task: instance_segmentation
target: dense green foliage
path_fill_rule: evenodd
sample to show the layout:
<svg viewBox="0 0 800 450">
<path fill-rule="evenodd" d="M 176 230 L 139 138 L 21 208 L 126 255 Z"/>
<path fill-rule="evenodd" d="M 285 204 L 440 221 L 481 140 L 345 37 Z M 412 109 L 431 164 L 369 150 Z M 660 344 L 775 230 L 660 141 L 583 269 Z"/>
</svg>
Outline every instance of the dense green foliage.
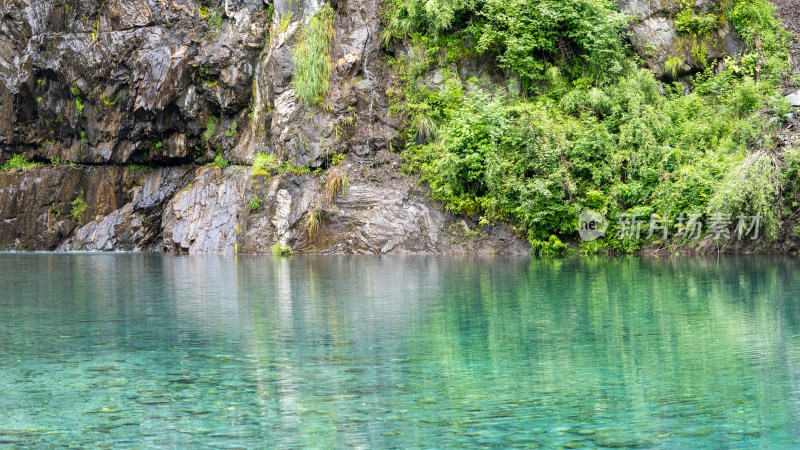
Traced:
<svg viewBox="0 0 800 450">
<path fill-rule="evenodd" d="M 255 176 L 266 176 L 271 175 L 272 171 L 277 169 L 279 164 L 276 156 L 262 151 L 255 156 L 252 168 L 252 174 Z"/>
<path fill-rule="evenodd" d="M 445 203 L 452 212 L 481 216 L 483 221 L 498 220 L 513 224 L 542 253 L 564 250 L 558 237 L 576 236 L 578 214 L 585 208 L 596 210 L 610 219 L 611 229 L 602 242 L 584 246 L 586 252 L 608 247 L 630 252 L 645 244 L 651 214 L 674 219 L 680 215 L 699 214 L 704 220 L 714 213 L 761 215 L 767 236 L 774 239 L 779 231 L 782 213 L 780 198 L 783 164 L 774 138 L 789 110 L 778 87 L 787 66 L 786 36 L 768 0 L 729 0 L 721 4 L 718 17 L 700 16 L 689 8 L 682 18 L 689 50 L 673 60 L 703 55 L 709 30 L 715 30 L 720 20 L 729 20 L 749 45 L 751 53 L 727 60 L 722 74 L 711 67 L 691 79 L 691 85 L 664 82 L 656 78 L 623 43 L 627 22 L 610 0 L 557 1 L 553 0 L 457 1 L 396 0 L 386 11 L 385 43 L 401 38 L 409 49 L 408 55 L 391 62 L 400 74 L 403 101 L 397 109 L 408 116 L 407 170 L 419 172 L 430 185 L 432 197 Z M 459 59 L 482 54 L 496 57 L 497 62 L 513 72 L 512 82 L 499 86 L 485 80 L 464 80 L 456 74 Z M 636 214 L 644 223 L 641 238 L 615 238 L 615 222 L 625 214 Z M 437 66 L 444 80 L 434 87 L 424 83 L 422 75 Z"/>
<path fill-rule="evenodd" d="M 35 162 L 29 161 L 24 154 L 17 154 L 0 167 L 0 171 L 5 171 L 17 169 L 26 170 L 38 166 L 39 164 Z"/>
<path fill-rule="evenodd" d="M 293 57 L 293 76 L 292 85 L 299 98 L 308 105 L 321 104 L 330 87 L 330 83 L 333 67 L 333 63 L 331 59 L 331 45 L 334 35 L 333 23 L 335 14 L 329 4 L 325 4 L 309 21 L 302 31 L 295 49 Z"/>
</svg>

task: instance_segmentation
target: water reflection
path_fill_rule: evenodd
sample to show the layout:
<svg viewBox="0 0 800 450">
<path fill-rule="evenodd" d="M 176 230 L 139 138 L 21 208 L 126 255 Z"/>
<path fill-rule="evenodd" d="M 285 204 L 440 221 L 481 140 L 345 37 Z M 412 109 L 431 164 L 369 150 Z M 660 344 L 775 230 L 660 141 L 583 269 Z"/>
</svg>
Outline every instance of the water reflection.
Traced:
<svg viewBox="0 0 800 450">
<path fill-rule="evenodd" d="M 0 254 L 0 396 L 8 414 L 0 419 L 0 444 L 81 445 L 156 445 L 331 446 L 558 445 L 587 446 L 658 445 L 667 447 L 794 446 L 798 437 L 799 271 L 796 259 L 737 258 L 644 260 L 639 258 L 542 260 L 489 258 L 386 257 L 290 258 L 175 257 L 158 255 L 98 255 Z"/>
</svg>

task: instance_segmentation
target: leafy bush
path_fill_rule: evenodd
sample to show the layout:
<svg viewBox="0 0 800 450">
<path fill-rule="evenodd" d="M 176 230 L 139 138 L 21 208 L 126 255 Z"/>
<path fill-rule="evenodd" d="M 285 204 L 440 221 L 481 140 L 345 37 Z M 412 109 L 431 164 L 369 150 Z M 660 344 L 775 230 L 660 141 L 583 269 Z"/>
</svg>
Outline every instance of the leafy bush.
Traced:
<svg viewBox="0 0 800 450">
<path fill-rule="evenodd" d="M 230 166 L 230 163 L 226 160 L 224 158 L 221 154 L 217 154 L 212 164 L 213 165 L 215 169 L 224 169 Z"/>
<path fill-rule="evenodd" d="M 276 242 L 271 248 L 272 255 L 279 256 L 289 256 L 293 255 L 293 251 L 291 247 L 282 245 Z"/>
<path fill-rule="evenodd" d="M 17 169 L 25 170 L 33 168 L 38 166 L 39 164 L 31 161 L 23 154 L 15 154 L 12 158 L 0 167 L 0 171 L 7 171 Z"/>
<path fill-rule="evenodd" d="M 762 215 L 767 236 L 774 239 L 780 226 L 780 187 L 786 178 L 773 147 L 773 133 L 789 111 L 780 101 L 779 83 L 786 69 L 785 37 L 766 0 L 727 0 L 720 10 L 727 15 L 699 16 L 689 8 L 678 20 L 685 33 L 695 35 L 709 33 L 727 18 L 752 44 L 745 55 L 727 58 L 723 74 L 710 69 L 693 77 L 692 89 L 660 82 L 649 70 L 637 67 L 637 60 L 621 44 L 626 22 L 611 2 L 600 0 L 560 2 L 546 0 L 458 1 L 443 9 L 425 9 L 439 1 L 395 0 L 387 10 L 385 40 L 404 39 L 409 55 L 390 62 L 400 76 L 407 127 L 404 171 L 420 172 L 433 198 L 444 202 L 450 211 L 511 223 L 542 255 L 565 251 L 559 236 L 574 236 L 579 212 L 588 207 L 605 215 L 612 225 L 604 238 L 582 249 L 595 254 L 605 247 L 631 252 L 645 245 L 651 213 L 667 219 L 690 214 L 707 215 L 724 206 L 727 214 Z M 448 69 L 452 40 L 459 39 L 511 69 L 524 85 L 522 91 L 477 80 L 463 80 Z M 646 219 L 639 238 L 616 236 L 616 222 L 630 213 Z M 436 86 L 425 86 L 422 75 L 437 64 L 443 77 Z M 679 74 L 683 60 L 675 55 L 665 67 L 674 80 Z"/>
<path fill-rule="evenodd" d="M 278 169 L 278 162 L 277 158 L 274 154 L 270 154 L 265 152 L 261 152 L 255 156 L 252 168 L 253 172 L 251 173 L 255 176 L 267 175 L 271 175 L 272 171 Z"/>
<path fill-rule="evenodd" d="M 254 211 L 258 209 L 262 204 L 262 199 L 257 195 L 255 195 L 248 204 L 251 210 Z"/>
<path fill-rule="evenodd" d="M 75 163 L 71 161 L 62 159 L 58 157 L 54 156 L 50 156 L 50 162 L 52 166 L 60 166 L 62 165 L 75 166 Z"/>
<path fill-rule="evenodd" d="M 334 35 L 333 23 L 334 19 L 334 13 L 332 8 L 326 4 L 311 18 L 301 33 L 293 54 L 293 76 L 292 85 L 299 98 L 307 104 L 312 105 L 321 104 L 330 87 L 330 83 L 333 67 L 333 63 L 331 59 L 331 46 Z"/>
<path fill-rule="evenodd" d="M 72 217 L 78 222 L 81 222 L 82 218 L 82 215 L 88 207 L 88 206 L 83 199 L 83 191 L 72 203 L 71 212 Z"/>
</svg>

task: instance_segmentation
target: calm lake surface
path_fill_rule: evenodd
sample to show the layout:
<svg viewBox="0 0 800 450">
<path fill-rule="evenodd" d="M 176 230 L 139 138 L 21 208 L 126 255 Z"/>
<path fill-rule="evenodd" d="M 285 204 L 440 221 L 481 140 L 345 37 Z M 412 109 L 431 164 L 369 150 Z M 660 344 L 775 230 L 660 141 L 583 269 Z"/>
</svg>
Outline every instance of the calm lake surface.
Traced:
<svg viewBox="0 0 800 450">
<path fill-rule="evenodd" d="M 159 255 L 57 254 L 0 254 L 0 445 L 109 445 L 115 447 L 442 447 L 447 446 L 552 447 L 645 446 L 667 448 L 796 448 L 800 442 L 800 260 L 752 258 L 651 260 L 634 258 L 545 260 L 414 257 L 180 257 Z"/>
</svg>

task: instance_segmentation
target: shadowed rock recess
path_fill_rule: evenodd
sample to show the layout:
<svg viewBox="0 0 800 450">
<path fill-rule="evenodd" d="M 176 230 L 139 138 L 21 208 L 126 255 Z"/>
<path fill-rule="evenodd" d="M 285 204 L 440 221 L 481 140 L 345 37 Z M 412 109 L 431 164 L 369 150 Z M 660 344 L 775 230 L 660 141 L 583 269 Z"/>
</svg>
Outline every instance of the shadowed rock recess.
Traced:
<svg viewBox="0 0 800 450">
<path fill-rule="evenodd" d="M 186 253 L 267 253 L 275 246 L 311 254 L 425 253 L 430 254 L 528 254 L 531 248 L 510 229 L 499 225 L 479 226 L 474 217 L 456 217 L 428 198 L 417 178 L 399 173 L 400 157 L 391 151 L 403 126 L 402 118 L 391 115 L 386 91 L 392 78 L 379 43 L 379 0 L 299 0 L 198 0 L 0 0 L 0 164 L 20 153 L 42 165 L 33 169 L 0 172 L 0 250 L 128 250 Z M 293 88 L 294 55 L 313 17 L 325 8 L 332 8 L 331 81 L 323 100 L 310 105 Z M 653 72 L 664 73 L 665 56 L 679 51 L 674 21 L 680 2 L 620 0 L 620 9 L 633 17 L 633 44 Z M 707 58 L 740 51 L 742 43 L 727 25 L 719 30 Z M 275 155 L 274 164 L 267 170 L 252 169 L 257 155 Z M 680 71 L 690 73 L 703 64 L 687 56 Z M 468 69 L 464 76 L 485 75 L 493 68 Z"/>
<path fill-rule="evenodd" d="M 416 178 L 398 174 L 399 157 L 388 150 L 403 122 L 390 116 L 382 81 L 388 77 L 378 43 L 379 3 L 371 0 L 333 1 L 332 79 L 321 106 L 304 104 L 292 87 L 293 55 L 304 28 L 325 3 L 313 0 L 267 2 L 260 0 L 195 1 L 191 0 L 0 0 L 0 164 L 20 153 L 42 165 L 33 169 L 0 172 L 0 250 L 131 250 L 188 253 L 266 253 L 276 244 L 300 253 L 339 254 L 405 253 L 454 254 L 527 254 L 531 248 L 505 226 L 478 226 L 471 218 L 453 216 L 428 199 Z M 253 175 L 252 162 L 258 153 L 275 155 L 278 163 L 293 169 Z"/>
</svg>

